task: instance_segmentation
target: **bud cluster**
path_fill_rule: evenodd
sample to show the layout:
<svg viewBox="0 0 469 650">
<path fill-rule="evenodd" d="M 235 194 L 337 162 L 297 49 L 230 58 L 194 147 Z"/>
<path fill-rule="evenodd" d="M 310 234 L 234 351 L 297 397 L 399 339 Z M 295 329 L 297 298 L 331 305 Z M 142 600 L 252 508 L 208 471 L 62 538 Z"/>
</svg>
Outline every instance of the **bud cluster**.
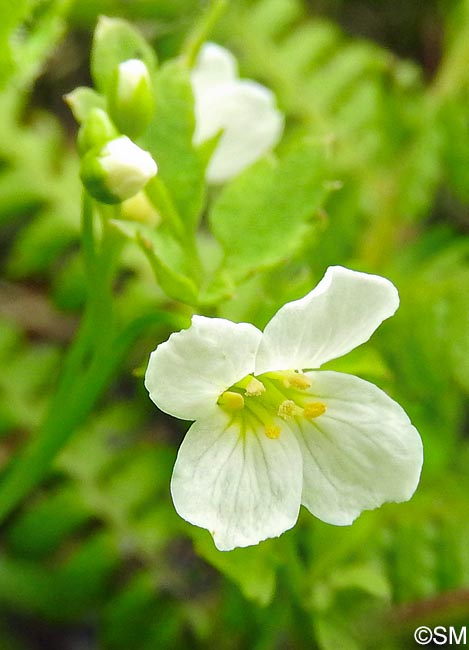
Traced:
<svg viewBox="0 0 469 650">
<path fill-rule="evenodd" d="M 130 59 L 117 65 L 106 89 L 105 98 L 95 93 L 95 105 L 88 106 L 91 90 L 78 89 L 69 95 L 67 99 L 72 109 L 81 122 L 77 140 L 78 150 L 82 158 L 80 176 L 85 187 L 92 197 L 103 203 L 113 204 L 122 202 L 137 195 L 157 172 L 157 166 L 150 153 L 139 147 L 133 140 L 139 136 L 147 129 L 153 117 L 155 106 L 154 94 L 150 74 L 144 62 L 138 59 Z"/>
</svg>

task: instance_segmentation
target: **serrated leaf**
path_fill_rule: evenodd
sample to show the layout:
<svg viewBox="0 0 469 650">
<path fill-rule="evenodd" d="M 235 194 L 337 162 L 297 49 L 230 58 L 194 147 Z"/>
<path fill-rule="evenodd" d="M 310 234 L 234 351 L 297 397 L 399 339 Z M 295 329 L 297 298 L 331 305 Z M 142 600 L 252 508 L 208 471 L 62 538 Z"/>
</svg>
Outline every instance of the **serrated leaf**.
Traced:
<svg viewBox="0 0 469 650">
<path fill-rule="evenodd" d="M 194 230 L 198 222 L 205 198 L 205 169 L 212 150 L 213 143 L 198 149 L 194 148 L 192 142 L 195 126 L 193 95 L 188 71 L 180 61 L 171 60 L 163 66 L 155 78 L 156 111 L 154 119 L 145 136 L 145 144 L 158 164 L 158 173 L 169 192 L 172 200 L 183 222 L 189 230 Z"/>
<path fill-rule="evenodd" d="M 211 228 L 224 249 L 226 258 L 225 265 L 237 275 L 245 275 L 255 270 L 273 266 L 289 258 L 302 243 L 308 232 L 313 218 L 328 194 L 325 184 L 326 168 L 324 153 L 316 146 L 306 142 L 299 145 L 282 159 L 265 158 L 246 170 L 223 190 L 215 202 L 209 216 Z"/>
</svg>

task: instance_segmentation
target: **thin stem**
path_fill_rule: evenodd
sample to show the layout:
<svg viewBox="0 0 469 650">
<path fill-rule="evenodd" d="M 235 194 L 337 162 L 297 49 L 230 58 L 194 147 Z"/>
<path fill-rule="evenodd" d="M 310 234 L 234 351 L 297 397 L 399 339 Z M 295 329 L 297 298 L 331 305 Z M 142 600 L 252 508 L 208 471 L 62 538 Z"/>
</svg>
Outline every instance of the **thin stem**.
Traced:
<svg viewBox="0 0 469 650">
<path fill-rule="evenodd" d="M 84 421 L 126 356 L 133 343 L 152 324 L 160 324 L 171 317 L 167 314 L 157 311 L 156 313 L 133 321 L 122 333 L 110 340 L 108 347 L 97 350 L 88 367 L 87 371 L 79 376 L 72 390 L 67 396 L 67 400 L 51 409 L 37 435 L 28 445 L 23 452 L 10 467 L 0 487 L 0 520 L 4 519 L 22 500 L 48 473 L 51 463 L 76 430 Z"/>
<path fill-rule="evenodd" d="M 92 275 L 95 269 L 96 261 L 96 248 L 94 235 L 93 216 L 93 200 L 85 189 L 83 189 L 82 202 L 82 229 L 81 233 L 82 248 L 87 274 L 87 280 L 92 279 Z"/>
<path fill-rule="evenodd" d="M 163 219 L 175 237 L 183 244 L 186 242 L 186 230 L 182 220 L 173 202 L 166 186 L 159 176 L 155 176 L 148 184 L 146 188 L 146 192 L 151 200 L 160 212 Z"/>
<path fill-rule="evenodd" d="M 54 457 L 71 436 L 78 424 L 89 411 L 106 384 L 121 355 L 113 351 L 114 325 L 112 303 L 112 281 L 118 249 L 115 236 L 103 226 L 103 240 L 99 251 L 94 237 L 93 202 L 85 192 L 82 205 L 82 247 L 87 273 L 87 301 L 85 313 L 79 332 L 67 354 L 57 389 L 43 423 L 36 436 L 14 460 L 6 472 L 3 482 L 0 486 L 0 518 L 5 517 L 46 474 Z"/>
<path fill-rule="evenodd" d="M 97 273 L 97 254 L 93 222 L 93 201 L 87 192 L 83 189 L 82 204 L 82 219 L 81 243 L 86 272 L 87 301 L 83 318 L 77 335 L 64 360 L 59 387 L 54 396 L 51 408 L 59 407 L 66 396 L 76 378 L 89 351 L 93 328 L 92 299 Z"/>
<path fill-rule="evenodd" d="M 184 50 L 183 55 L 189 68 L 192 68 L 202 45 L 207 39 L 228 6 L 228 0 L 213 0 L 210 4 L 208 9 L 198 25 L 187 41 Z"/>
</svg>

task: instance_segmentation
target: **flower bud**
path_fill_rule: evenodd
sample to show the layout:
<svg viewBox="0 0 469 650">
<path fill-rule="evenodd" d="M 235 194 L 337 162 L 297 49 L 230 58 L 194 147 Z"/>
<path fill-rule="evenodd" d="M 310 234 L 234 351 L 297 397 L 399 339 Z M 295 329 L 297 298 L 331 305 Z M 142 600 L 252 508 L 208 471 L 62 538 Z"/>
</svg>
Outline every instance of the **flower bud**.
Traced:
<svg viewBox="0 0 469 650">
<path fill-rule="evenodd" d="M 84 155 L 89 150 L 98 146 L 102 146 L 107 142 L 118 137 L 119 134 L 106 112 L 100 108 L 92 108 L 79 130 L 77 138 L 77 145 L 80 155 Z"/>
<path fill-rule="evenodd" d="M 153 89 L 149 73 L 145 63 L 138 59 L 130 59 L 119 64 L 115 72 L 109 89 L 108 100 L 109 110 L 112 118 L 120 131 L 134 138 L 141 134 L 148 126 L 154 114 L 155 104 Z"/>
<path fill-rule="evenodd" d="M 80 176 L 86 188 L 94 198 L 104 203 L 119 203 L 137 194 L 157 172 L 157 165 L 149 153 L 141 149 L 126 136 L 122 136 L 109 141 L 103 146 L 94 148 L 88 151 L 82 161 Z"/>
<path fill-rule="evenodd" d="M 160 215 L 146 195 L 144 191 L 141 191 L 129 199 L 125 200 L 122 204 L 121 215 L 122 219 L 144 224 L 151 227 L 157 226 L 160 221 Z"/>
</svg>

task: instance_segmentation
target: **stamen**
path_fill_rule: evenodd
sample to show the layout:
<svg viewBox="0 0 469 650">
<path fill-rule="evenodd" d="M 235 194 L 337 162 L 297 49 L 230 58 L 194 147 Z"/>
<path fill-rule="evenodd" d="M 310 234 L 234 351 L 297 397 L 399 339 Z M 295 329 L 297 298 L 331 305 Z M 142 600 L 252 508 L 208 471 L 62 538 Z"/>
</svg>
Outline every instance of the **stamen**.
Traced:
<svg viewBox="0 0 469 650">
<path fill-rule="evenodd" d="M 243 410 L 244 406 L 244 400 L 243 396 L 239 393 L 231 391 L 225 391 L 218 400 L 218 405 L 231 411 Z"/>
<path fill-rule="evenodd" d="M 266 425 L 264 430 L 266 436 L 271 439 L 276 439 L 280 436 L 281 430 L 280 426 L 274 425 L 268 425 L 267 427 Z"/>
<path fill-rule="evenodd" d="M 292 371 L 290 372 L 283 372 L 283 381 L 284 385 L 288 388 L 292 387 L 297 388 L 301 390 L 305 390 L 311 387 L 312 382 L 305 374 Z"/>
<path fill-rule="evenodd" d="M 309 402 L 304 406 L 303 415 L 308 419 L 313 419 L 320 416 L 326 412 L 327 408 L 325 404 L 321 402 Z"/>
<path fill-rule="evenodd" d="M 266 389 L 263 383 L 259 380 L 253 377 L 250 381 L 246 387 L 246 396 L 259 396 L 264 393 Z"/>
<path fill-rule="evenodd" d="M 285 420 L 291 417 L 298 416 L 302 415 L 303 411 L 294 401 L 290 400 L 285 400 L 278 406 L 278 416 L 283 418 Z"/>
</svg>

